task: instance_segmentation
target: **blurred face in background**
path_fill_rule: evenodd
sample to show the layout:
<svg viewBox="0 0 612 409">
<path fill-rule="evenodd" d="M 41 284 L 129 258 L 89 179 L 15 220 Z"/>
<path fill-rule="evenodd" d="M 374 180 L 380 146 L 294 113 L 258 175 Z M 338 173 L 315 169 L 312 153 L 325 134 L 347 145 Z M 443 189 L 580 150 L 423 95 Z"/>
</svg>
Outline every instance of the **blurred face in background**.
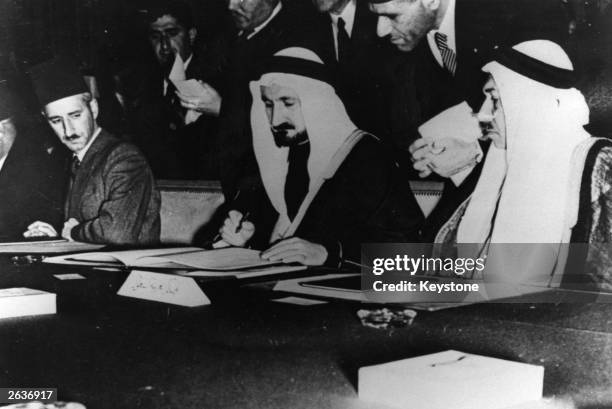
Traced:
<svg viewBox="0 0 612 409">
<path fill-rule="evenodd" d="M 277 3 L 278 5 L 278 0 L 228 0 L 228 8 L 231 13 L 236 28 L 241 31 L 251 31 L 266 21 L 272 13 Z"/>
<path fill-rule="evenodd" d="M 12 118 L 8 118 L 0 121 L 0 160 L 7 156 L 16 138 L 17 132 Z"/>
<path fill-rule="evenodd" d="M 149 25 L 149 40 L 157 60 L 161 66 L 165 68 L 169 71 L 171 69 L 174 59 L 177 54 L 185 61 L 192 55 L 192 46 L 197 34 L 196 28 L 187 29 L 180 24 L 175 17 L 168 15 L 163 15 Z"/>
</svg>

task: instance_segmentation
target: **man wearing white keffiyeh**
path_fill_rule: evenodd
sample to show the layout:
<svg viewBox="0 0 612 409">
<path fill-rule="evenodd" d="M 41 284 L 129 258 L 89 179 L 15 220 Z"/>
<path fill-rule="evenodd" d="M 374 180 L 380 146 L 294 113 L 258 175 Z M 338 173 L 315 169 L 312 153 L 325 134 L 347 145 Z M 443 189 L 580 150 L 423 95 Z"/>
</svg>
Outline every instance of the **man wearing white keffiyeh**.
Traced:
<svg viewBox="0 0 612 409">
<path fill-rule="evenodd" d="M 251 245 L 267 249 L 261 256 L 270 260 L 315 265 L 339 266 L 346 262 L 360 264 L 360 244 L 366 242 L 399 242 L 416 240 L 418 227 L 423 216 L 407 184 L 403 181 L 391 149 L 374 137 L 360 130 L 351 122 L 342 103 L 331 84 L 320 58 L 310 50 L 295 47 L 280 51 L 263 67 L 261 79 L 250 83 L 253 100 L 251 115 L 254 154 L 257 160 L 263 188 L 256 198 L 246 200 L 247 207 L 236 203 L 220 231 L 223 242 L 237 246 Z M 248 212 L 248 222 L 242 216 Z"/>
<path fill-rule="evenodd" d="M 548 277 L 555 271 L 563 271 L 566 262 L 561 243 L 578 242 L 591 242 L 602 234 L 597 227 L 609 223 L 591 206 L 606 198 L 601 175 L 609 170 L 610 152 L 609 142 L 592 137 L 582 127 L 588 123 L 589 111 L 583 95 L 573 87 L 574 80 L 572 63 L 560 46 L 549 41 L 535 40 L 522 43 L 500 53 L 497 59 L 482 68 L 491 76 L 483 89 L 486 99 L 479 114 L 484 136 L 492 140 L 481 175 L 472 196 L 463 203 L 437 235 L 436 242 L 478 243 L 484 253 L 488 243 L 538 243 L 538 246 L 524 246 L 520 256 L 501 246 L 491 246 L 488 251 L 485 277 L 502 273 L 513 277 L 503 277 L 504 281 L 539 281 Z"/>
</svg>

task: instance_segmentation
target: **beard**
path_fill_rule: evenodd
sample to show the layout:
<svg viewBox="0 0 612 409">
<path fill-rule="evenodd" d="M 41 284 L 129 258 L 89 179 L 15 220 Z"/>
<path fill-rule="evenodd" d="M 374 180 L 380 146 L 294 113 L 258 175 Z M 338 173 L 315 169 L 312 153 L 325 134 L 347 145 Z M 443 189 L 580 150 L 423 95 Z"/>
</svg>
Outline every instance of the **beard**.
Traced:
<svg viewBox="0 0 612 409">
<path fill-rule="evenodd" d="M 302 142 L 308 139 L 308 135 L 306 130 L 301 131 L 297 132 L 291 132 L 295 130 L 295 129 L 292 125 L 288 124 L 282 124 L 278 126 L 271 128 L 272 134 L 274 138 L 275 143 L 277 147 L 288 147 L 293 146 Z"/>
</svg>

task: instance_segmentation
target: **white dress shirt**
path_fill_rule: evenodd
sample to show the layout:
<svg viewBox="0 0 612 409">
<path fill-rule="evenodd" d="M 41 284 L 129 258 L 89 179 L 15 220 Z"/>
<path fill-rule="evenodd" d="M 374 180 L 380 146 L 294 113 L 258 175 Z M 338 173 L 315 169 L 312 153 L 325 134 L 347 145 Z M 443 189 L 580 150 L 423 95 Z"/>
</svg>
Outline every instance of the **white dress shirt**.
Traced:
<svg viewBox="0 0 612 409">
<path fill-rule="evenodd" d="M 93 143 L 100 133 L 102 129 L 98 128 L 86 146 L 74 155 L 78 158 L 79 162 L 82 162 L 87 152 Z"/>
</svg>

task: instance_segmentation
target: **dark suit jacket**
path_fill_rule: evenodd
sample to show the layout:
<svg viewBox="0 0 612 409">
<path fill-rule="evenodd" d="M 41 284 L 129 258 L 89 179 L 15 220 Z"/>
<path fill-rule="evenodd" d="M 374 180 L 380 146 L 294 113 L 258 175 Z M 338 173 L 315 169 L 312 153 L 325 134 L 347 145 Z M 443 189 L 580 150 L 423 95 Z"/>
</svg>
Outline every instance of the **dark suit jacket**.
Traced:
<svg viewBox="0 0 612 409">
<path fill-rule="evenodd" d="M 480 108 L 483 98 L 482 87 L 486 80 L 486 76 L 481 70 L 482 66 L 492 60 L 495 50 L 504 47 L 509 47 L 524 41 L 535 39 L 549 39 L 563 45 L 565 37 L 566 24 L 561 3 L 557 0 L 457 0 L 455 14 L 455 28 L 457 52 L 457 69 L 454 77 L 438 64 L 432 54 L 427 39 L 423 38 L 413 53 L 412 62 L 404 72 L 397 72 L 396 81 L 403 96 L 399 96 L 400 104 L 413 104 L 412 112 L 407 117 L 417 122 L 405 125 L 405 129 L 412 129 L 413 138 L 417 136 L 416 127 L 442 111 L 465 100 L 476 110 Z M 439 228 L 458 206 L 473 190 L 480 174 L 482 162 L 459 187 L 455 187 L 451 181 L 447 181 L 442 199 L 429 217 L 423 231 L 425 241 L 431 241 Z M 488 144 L 483 144 L 483 150 L 488 150 Z"/>
<path fill-rule="evenodd" d="M 536 1 L 522 0 L 457 0 L 455 14 L 455 29 L 457 53 L 457 69 L 454 77 L 438 64 L 432 54 L 428 41 L 425 37 L 415 50 L 417 59 L 415 76 L 422 121 L 429 119 L 443 110 L 464 100 L 468 101 L 474 110 L 479 109 L 483 99 L 482 87 L 487 77 L 481 70 L 483 66 L 494 58 L 494 53 L 498 49 L 515 45 L 521 42 L 536 39 L 548 39 L 564 45 L 566 25 L 561 2 L 557 0 L 540 0 Z"/>
<path fill-rule="evenodd" d="M 72 238 L 78 241 L 124 245 L 140 245 L 153 244 L 159 241 L 160 231 L 160 195 L 156 188 L 152 173 L 143 155 L 132 145 L 121 141 L 102 130 L 87 152 L 78 170 L 73 184 L 66 199 L 65 208 L 66 219 L 74 218 L 81 223 L 72 230 Z"/>
<path fill-rule="evenodd" d="M 341 165 L 333 177 L 325 182 L 312 202 L 294 236 L 326 246 L 329 255 L 326 265 L 335 267 L 349 260 L 360 265 L 361 243 L 417 242 L 418 238 L 418 231 L 423 219 L 423 215 L 394 157 L 393 147 L 369 135 L 365 135 L 355 146 Z M 242 195 L 230 206 L 244 213 L 249 210 L 251 219 L 257 228 L 251 244 L 262 249 L 269 247 L 268 241 L 278 217 L 263 188 L 251 193 Z"/>
<path fill-rule="evenodd" d="M 319 28 L 309 34 L 319 38 L 319 43 L 315 45 L 314 49 L 334 73 L 336 90 L 343 102 L 351 119 L 359 128 L 385 139 L 390 135 L 391 131 L 389 124 L 391 104 L 390 96 L 392 84 L 388 70 L 395 64 L 400 55 L 396 48 L 385 39 L 377 36 L 377 16 L 369 11 L 367 1 L 357 1 L 353 26 L 348 53 L 349 57 L 346 61 L 338 63 L 335 52 L 335 42 L 331 19 L 328 13 L 321 14 L 318 20 Z"/>
<path fill-rule="evenodd" d="M 188 125 L 184 124 L 185 109 L 179 108 L 169 103 L 167 98 L 164 98 L 164 74 L 155 60 L 136 69 L 138 77 L 133 80 L 138 83 L 129 99 L 128 115 L 132 130 L 132 142 L 140 148 L 151 165 L 156 178 L 213 179 L 219 177 L 215 172 L 212 138 L 216 130 L 217 118 L 203 114 L 194 122 Z M 215 88 L 218 86 L 208 69 L 203 51 L 198 49 L 193 52 L 192 58 L 186 70 L 186 78 L 201 80 L 210 84 Z"/>
<path fill-rule="evenodd" d="M 24 239 L 22 235 L 27 229 L 28 225 L 36 221 L 42 221 L 52 224 L 56 229 L 62 227 L 63 215 L 62 203 L 65 189 L 65 182 L 61 165 L 54 163 L 41 145 L 37 144 L 25 133 L 19 133 L 12 147 L 0 172 L 0 236 L 0 241 Z"/>
</svg>

